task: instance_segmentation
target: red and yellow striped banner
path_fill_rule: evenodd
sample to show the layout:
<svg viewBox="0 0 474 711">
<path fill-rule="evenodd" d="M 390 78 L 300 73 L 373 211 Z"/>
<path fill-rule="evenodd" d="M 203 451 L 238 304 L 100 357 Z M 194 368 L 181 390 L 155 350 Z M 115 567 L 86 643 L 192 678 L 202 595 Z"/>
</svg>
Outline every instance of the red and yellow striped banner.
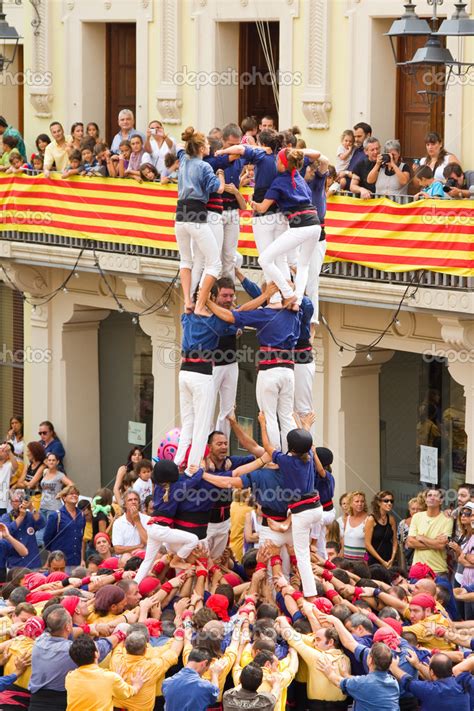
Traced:
<svg viewBox="0 0 474 711">
<path fill-rule="evenodd" d="M 54 173 L 48 180 L 41 176 L 0 176 L 1 231 L 10 230 L 147 246 L 177 250 L 174 232 L 174 217 L 177 194 L 176 186 L 141 183 L 130 180 L 74 177 L 66 180 Z M 331 197 L 328 201 L 326 228 L 328 246 L 325 261 L 347 261 L 390 272 L 424 269 L 466 276 L 474 276 L 474 202 L 469 200 L 427 200 L 401 205 L 384 198 L 366 201 L 345 197 Z M 249 211 L 242 214 L 239 249 L 244 255 L 256 256 L 256 252 Z"/>
</svg>

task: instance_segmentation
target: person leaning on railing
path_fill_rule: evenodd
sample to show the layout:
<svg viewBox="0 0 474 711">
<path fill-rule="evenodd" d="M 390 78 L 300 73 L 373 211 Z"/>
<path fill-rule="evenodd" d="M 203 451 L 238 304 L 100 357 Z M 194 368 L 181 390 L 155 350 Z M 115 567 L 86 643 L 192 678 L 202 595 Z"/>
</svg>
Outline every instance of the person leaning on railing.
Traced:
<svg viewBox="0 0 474 711">
<path fill-rule="evenodd" d="M 444 187 L 445 191 L 450 198 L 457 199 L 469 198 L 474 199 L 474 170 L 464 171 L 459 164 L 452 162 L 445 166 L 443 173 L 446 183 Z M 448 191 L 446 188 L 452 188 Z"/>
<path fill-rule="evenodd" d="M 385 142 L 382 153 L 378 155 L 374 166 L 367 177 L 367 182 L 371 183 L 375 183 L 375 192 L 379 195 L 407 195 L 408 185 L 411 175 L 409 166 L 401 161 L 401 146 L 398 140 L 393 139 Z"/>
</svg>

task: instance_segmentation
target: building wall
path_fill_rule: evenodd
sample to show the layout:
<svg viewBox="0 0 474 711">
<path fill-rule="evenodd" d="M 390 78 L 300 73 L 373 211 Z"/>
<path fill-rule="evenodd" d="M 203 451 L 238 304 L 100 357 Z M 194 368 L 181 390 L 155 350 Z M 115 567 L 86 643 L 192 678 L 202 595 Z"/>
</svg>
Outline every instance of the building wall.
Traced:
<svg viewBox="0 0 474 711">
<path fill-rule="evenodd" d="M 324 0 L 243 0 L 233 3 L 214 0 L 190 0 L 184 4 L 176 0 L 139 0 L 135 3 L 119 0 L 104 2 L 66 0 L 42 5 L 41 37 L 32 39 L 30 25 L 33 9 L 29 3 L 23 5 L 25 31 L 32 41 L 25 43 L 25 65 L 52 74 L 51 88 L 25 92 L 26 138 L 30 147 L 38 133 L 46 131 L 53 116 L 64 122 L 67 130 L 74 120 L 95 120 L 104 125 L 104 23 L 115 21 L 137 22 L 137 126 L 142 128 L 157 115 L 166 121 L 171 134 L 178 137 L 186 125 L 197 125 L 206 130 L 236 115 L 238 87 L 204 85 L 198 90 L 194 81 L 183 82 L 183 70 L 209 73 L 232 65 L 238 67 L 237 22 L 260 19 L 280 21 L 280 69 L 294 75 L 294 80 L 280 89 L 280 128 L 298 123 L 308 144 L 333 157 L 342 131 L 362 119 L 371 123 L 382 141 L 393 137 L 396 72 L 388 39 L 382 35 L 402 12 L 402 0 L 341 0 L 329 3 Z M 468 166 L 474 166 L 474 140 L 469 127 L 474 90 L 470 80 L 455 80 L 448 90 L 446 101 L 446 145 Z M 468 61 L 474 58 L 472 42 L 447 39 L 455 57 Z M 455 0 L 447 0 L 439 9 L 441 17 L 452 15 Z M 424 0 L 417 3 L 417 11 L 428 18 L 431 7 Z"/>
</svg>

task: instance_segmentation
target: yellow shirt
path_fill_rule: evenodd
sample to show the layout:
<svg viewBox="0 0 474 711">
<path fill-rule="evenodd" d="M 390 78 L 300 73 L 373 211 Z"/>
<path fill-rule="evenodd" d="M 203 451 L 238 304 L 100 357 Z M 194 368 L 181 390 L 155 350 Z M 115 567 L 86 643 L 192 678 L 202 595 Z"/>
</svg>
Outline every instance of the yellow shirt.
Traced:
<svg viewBox="0 0 474 711">
<path fill-rule="evenodd" d="M 273 711 L 285 711 L 287 698 L 287 688 L 293 680 L 298 669 L 298 658 L 292 659 L 290 654 L 278 661 L 278 671 L 280 675 L 281 688 L 280 697 Z M 243 668 L 249 664 L 252 660 L 251 649 L 251 645 L 247 645 L 241 656 L 240 663 L 236 662 L 233 668 L 232 675 L 234 686 L 240 685 L 240 678 Z M 270 669 L 263 667 L 263 680 L 257 691 L 260 693 L 271 693 L 272 687 L 272 683 L 268 680 L 271 673 Z"/>
<path fill-rule="evenodd" d="M 452 535 L 453 525 L 453 521 L 441 512 L 435 517 L 429 517 L 426 512 L 418 512 L 413 515 L 409 530 L 409 536 L 415 536 L 420 535 L 434 539 L 443 534 L 447 536 Z M 414 549 L 413 563 L 424 563 L 428 565 L 437 573 L 442 573 L 447 571 L 446 550 L 422 550 Z"/>
<path fill-rule="evenodd" d="M 240 502 L 232 502 L 230 509 L 230 547 L 237 561 L 241 561 L 243 556 L 244 533 L 245 519 L 247 513 L 252 511 L 252 507 L 249 506 Z"/>
<path fill-rule="evenodd" d="M 449 650 L 455 650 L 457 646 L 441 637 L 436 636 L 435 631 L 437 627 L 449 628 L 449 621 L 442 614 L 438 613 L 429 616 L 423 620 L 410 626 L 403 627 L 403 632 L 411 632 L 416 635 L 418 643 L 423 647 L 430 649 Z"/>
<path fill-rule="evenodd" d="M 344 676 L 350 673 L 350 663 L 348 657 L 340 650 L 334 649 L 323 651 L 317 649 L 306 644 L 301 635 L 291 635 L 288 641 L 290 646 L 294 648 L 307 664 L 308 670 L 307 693 L 308 699 L 312 700 L 331 701 L 341 701 L 346 699 L 346 696 L 341 692 L 340 688 L 333 685 L 325 675 L 316 668 L 316 661 L 321 660 L 330 664 L 339 673 Z"/>
<path fill-rule="evenodd" d="M 84 530 L 83 539 L 86 543 L 93 540 L 93 526 L 91 521 L 86 521 L 85 527 Z"/>
<path fill-rule="evenodd" d="M 225 683 L 228 674 L 232 668 L 236 661 L 237 653 L 229 648 L 227 648 L 221 658 L 226 661 L 225 667 L 219 676 L 219 696 L 216 703 L 220 703 L 222 700 L 222 696 Z M 188 642 L 186 642 L 183 652 L 183 664 L 185 667 L 188 662 L 189 655 L 192 649 L 192 645 Z M 211 682 L 211 675 L 209 671 L 206 671 L 201 677 Z M 211 664 L 216 660 L 212 659 Z"/>
<path fill-rule="evenodd" d="M 65 145 L 62 147 L 58 146 L 57 142 L 53 139 L 45 148 L 44 159 L 44 170 L 51 170 L 54 162 L 57 171 L 61 171 L 67 168 L 69 164 L 69 156 Z M 66 143 L 70 143 L 72 139 L 71 136 L 65 136 Z"/>
<path fill-rule="evenodd" d="M 95 664 L 82 666 L 66 674 L 65 685 L 67 696 L 67 711 L 113 711 L 115 701 L 123 702 L 135 695 L 135 689 L 127 684 L 119 675 L 113 672 L 104 670 Z"/>
<path fill-rule="evenodd" d="M 14 660 L 26 653 L 31 654 L 35 642 L 36 641 L 22 635 L 14 639 L 10 645 L 8 653 L 10 655 L 4 667 L 4 675 L 7 675 L 17 673 Z M 31 675 L 31 665 L 29 665 L 21 675 L 17 679 L 14 683 L 22 688 L 27 689 L 28 687 Z"/>
<path fill-rule="evenodd" d="M 126 705 L 127 711 L 153 711 L 156 698 L 158 685 L 161 693 L 161 684 L 169 668 L 178 662 L 178 655 L 168 647 L 161 655 L 153 654 L 154 648 L 149 646 L 144 655 L 139 656 L 127 654 L 123 644 L 119 644 L 113 651 L 109 669 L 120 673 L 125 682 L 130 683 L 138 669 L 143 673 L 146 681 L 136 696 L 129 700 Z M 124 705 L 117 702 L 116 706 Z"/>
</svg>

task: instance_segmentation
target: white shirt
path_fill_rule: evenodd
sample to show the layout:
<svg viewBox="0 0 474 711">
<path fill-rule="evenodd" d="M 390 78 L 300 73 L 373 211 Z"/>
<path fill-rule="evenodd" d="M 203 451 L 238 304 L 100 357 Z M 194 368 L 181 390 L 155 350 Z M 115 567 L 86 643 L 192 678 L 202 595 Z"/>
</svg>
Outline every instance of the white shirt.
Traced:
<svg viewBox="0 0 474 711">
<path fill-rule="evenodd" d="M 128 521 L 125 514 L 114 521 L 112 531 L 112 546 L 140 546 L 141 544 L 140 536 L 136 526 Z M 150 517 L 141 513 L 139 515 L 142 526 L 146 529 L 147 522 L 149 521 Z"/>
<path fill-rule="evenodd" d="M 0 466 L 0 508 L 6 509 L 9 502 L 9 495 L 10 481 L 12 474 L 12 463 L 8 460 Z"/>
<path fill-rule="evenodd" d="M 155 138 L 152 135 L 150 138 L 150 143 L 152 150 L 151 156 L 153 165 L 156 167 L 157 171 L 161 174 L 165 166 L 164 161 L 166 154 L 172 152 L 176 153 L 176 144 L 173 138 L 169 137 L 173 142 L 173 146 L 170 149 L 164 140 L 160 148 Z"/>
<path fill-rule="evenodd" d="M 133 485 L 132 489 L 139 494 L 141 504 L 143 505 L 145 501 L 146 497 L 153 494 L 153 483 L 151 478 L 148 480 L 143 480 L 140 478 L 138 478 Z"/>
</svg>

